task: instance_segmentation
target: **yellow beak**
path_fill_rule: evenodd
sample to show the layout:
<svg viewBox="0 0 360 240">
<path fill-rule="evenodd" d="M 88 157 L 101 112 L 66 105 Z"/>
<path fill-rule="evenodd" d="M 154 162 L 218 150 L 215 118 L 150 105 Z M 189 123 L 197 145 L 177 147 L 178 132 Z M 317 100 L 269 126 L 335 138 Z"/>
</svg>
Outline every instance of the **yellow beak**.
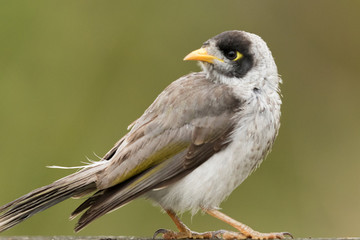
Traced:
<svg viewBox="0 0 360 240">
<path fill-rule="evenodd" d="M 208 54 L 205 48 L 200 48 L 200 49 L 193 51 L 187 55 L 184 59 L 184 61 L 193 60 L 202 61 L 206 62 L 213 63 L 215 59 L 219 61 L 223 62 L 223 60 L 216 57 Z"/>
</svg>

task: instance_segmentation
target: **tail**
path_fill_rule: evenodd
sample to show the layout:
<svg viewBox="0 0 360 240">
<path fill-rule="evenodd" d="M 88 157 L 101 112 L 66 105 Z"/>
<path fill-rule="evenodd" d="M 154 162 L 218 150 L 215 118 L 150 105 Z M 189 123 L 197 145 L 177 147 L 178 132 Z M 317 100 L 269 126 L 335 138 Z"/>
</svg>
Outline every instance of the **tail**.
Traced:
<svg viewBox="0 0 360 240">
<path fill-rule="evenodd" d="M 56 181 L 49 185 L 37 189 L 5 205 L 0 207 L 0 232 L 5 231 L 35 214 L 44 210 L 71 197 L 77 197 L 85 195 L 96 190 L 96 173 L 104 169 L 106 164 L 99 164 L 100 162 L 96 164 L 87 166 L 79 171 Z"/>
</svg>

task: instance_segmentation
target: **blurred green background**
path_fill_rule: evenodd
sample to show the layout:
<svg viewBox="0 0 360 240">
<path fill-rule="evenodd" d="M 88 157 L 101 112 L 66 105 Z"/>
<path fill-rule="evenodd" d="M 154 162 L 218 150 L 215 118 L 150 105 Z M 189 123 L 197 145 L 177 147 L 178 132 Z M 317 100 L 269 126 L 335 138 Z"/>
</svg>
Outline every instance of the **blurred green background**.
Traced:
<svg viewBox="0 0 360 240">
<path fill-rule="evenodd" d="M 283 102 L 282 126 L 273 151 L 259 169 L 236 190 L 222 206 L 224 212 L 260 231 L 289 231 L 297 237 L 360 236 L 360 126 L 360 64 L 360 1 L 272 1 L 168 1 L 12 1 L 0 1 L 0 206 L 35 188 L 49 183 L 73 171 L 46 169 L 47 165 L 77 166 L 88 158 L 95 159 L 94 153 L 101 156 L 124 134 L 129 123 L 136 119 L 170 82 L 188 73 L 199 69 L 195 62 L 183 62 L 182 58 L 209 38 L 225 30 L 238 29 L 256 33 L 263 37 L 271 48 L 284 82 L 282 86 Z M 151 236 L 157 228 L 176 228 L 168 217 L 146 200 L 138 200 L 94 222 L 77 235 L 122 235 Z M 82 200 L 67 200 L 0 235 L 72 235 L 75 222 L 68 221 L 68 215 Z M 208 216 L 183 214 L 183 219 L 193 230 L 204 231 L 230 227 Z"/>
</svg>

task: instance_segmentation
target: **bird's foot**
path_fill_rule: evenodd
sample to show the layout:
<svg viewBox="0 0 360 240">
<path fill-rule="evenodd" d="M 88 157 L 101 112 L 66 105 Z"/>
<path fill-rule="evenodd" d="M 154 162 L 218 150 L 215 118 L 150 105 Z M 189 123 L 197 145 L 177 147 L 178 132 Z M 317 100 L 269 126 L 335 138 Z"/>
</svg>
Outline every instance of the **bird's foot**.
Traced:
<svg viewBox="0 0 360 240">
<path fill-rule="evenodd" d="M 242 234 L 246 236 L 246 238 L 254 239 L 259 240 L 265 240 L 280 239 L 284 239 L 287 237 L 289 237 L 293 239 L 293 236 L 288 232 L 279 232 L 263 233 L 256 231 L 252 230 L 248 232 L 243 232 Z M 231 238 L 227 238 L 228 239 L 232 239 Z M 224 237 L 225 240 L 226 238 Z"/>
<path fill-rule="evenodd" d="M 262 233 L 255 231 L 243 233 L 239 232 L 235 232 L 226 230 L 217 230 L 219 231 L 209 232 L 210 234 L 211 232 L 211 238 L 216 238 L 228 240 L 232 240 L 234 239 L 239 240 L 244 239 L 265 240 L 282 239 L 286 238 L 286 236 L 293 238 L 293 236 L 289 233 L 285 232 L 273 233 Z"/>
<path fill-rule="evenodd" d="M 171 230 L 164 229 L 160 229 L 155 232 L 153 236 L 154 240 L 160 233 L 164 239 L 204 239 L 217 238 L 221 238 L 221 233 L 217 231 L 215 232 L 208 232 L 200 233 L 192 231 L 180 220 L 172 210 L 168 209 L 166 209 L 167 214 L 171 217 L 178 229 L 178 233 Z"/>
<path fill-rule="evenodd" d="M 287 232 L 271 233 L 262 233 L 255 231 L 249 232 L 244 235 L 243 233 L 230 231 L 226 230 L 222 230 L 199 233 L 191 231 L 177 232 L 165 229 L 158 229 L 153 236 L 154 240 L 157 235 L 162 234 L 164 239 L 213 239 L 213 238 L 229 240 L 235 240 L 233 239 L 240 240 L 247 239 L 264 240 L 283 239 L 289 237 L 294 238 L 291 234 Z"/>
<path fill-rule="evenodd" d="M 208 214 L 221 220 L 237 229 L 240 232 L 234 232 L 223 230 L 218 231 L 223 233 L 222 234 L 222 238 L 225 239 L 242 239 L 237 237 L 239 234 L 249 239 L 263 240 L 282 239 L 286 238 L 287 237 L 293 238 L 293 237 L 290 233 L 286 232 L 282 232 L 262 233 L 254 230 L 248 226 L 231 218 L 228 216 L 215 209 L 210 209 L 212 210 L 204 210 Z"/>
<path fill-rule="evenodd" d="M 200 233 L 189 230 L 185 231 L 173 232 L 175 231 L 164 229 L 159 229 L 154 233 L 153 238 L 154 239 L 155 239 L 157 235 L 162 234 L 163 239 L 208 239 L 219 238 L 223 238 L 224 233 L 221 229 L 221 231 L 217 231 Z M 242 235 L 242 238 L 236 238 L 236 239 L 243 239 L 247 238 L 243 235 L 239 233 L 239 235 Z M 235 239 L 234 237 L 230 239 Z M 238 233 L 233 233 L 236 234 Z M 236 235 L 231 235 L 234 236 Z"/>
</svg>

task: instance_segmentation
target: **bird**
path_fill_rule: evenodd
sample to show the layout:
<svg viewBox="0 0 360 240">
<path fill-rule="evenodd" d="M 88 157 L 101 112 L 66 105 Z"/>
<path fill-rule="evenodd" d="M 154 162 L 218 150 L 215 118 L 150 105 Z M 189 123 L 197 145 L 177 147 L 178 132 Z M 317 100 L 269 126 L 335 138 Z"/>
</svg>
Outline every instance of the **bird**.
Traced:
<svg viewBox="0 0 360 240">
<path fill-rule="evenodd" d="M 281 239 L 293 236 L 287 232 L 261 233 L 219 211 L 220 203 L 230 195 L 260 164 L 270 151 L 279 131 L 282 101 L 279 86 L 282 82 L 272 54 L 265 41 L 256 34 L 237 30 L 229 30 L 221 33 L 204 42 L 200 48 L 188 54 L 183 60 L 188 61 L 197 61 L 201 68 L 201 72 L 194 72 L 179 78 L 165 88 L 139 118 L 129 125 L 127 133 L 100 159 L 80 167 L 77 171 L 50 184 L 36 189 L 13 201 L 0 207 L 0 232 L 5 231 L 35 214 L 69 198 L 86 198 L 70 215 L 71 220 L 81 215 L 74 230 L 78 232 L 94 220 L 138 198 L 147 198 L 165 211 L 174 222 L 178 230 L 159 229 L 154 234 L 154 238 L 161 234 L 164 239 L 205 238 L 242 239 Z M 238 231 L 218 230 L 200 233 L 190 230 L 177 215 L 186 212 L 194 214 L 200 211 L 206 213 L 234 227 Z"/>
</svg>

